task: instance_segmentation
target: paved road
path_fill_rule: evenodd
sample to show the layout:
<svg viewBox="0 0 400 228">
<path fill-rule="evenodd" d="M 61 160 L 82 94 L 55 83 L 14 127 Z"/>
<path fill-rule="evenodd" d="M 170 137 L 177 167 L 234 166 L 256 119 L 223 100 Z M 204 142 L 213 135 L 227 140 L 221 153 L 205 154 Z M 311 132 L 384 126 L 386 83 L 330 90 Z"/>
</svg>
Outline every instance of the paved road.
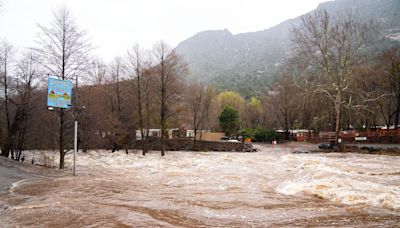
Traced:
<svg viewBox="0 0 400 228">
<path fill-rule="evenodd" d="M 12 161 L 6 158 L 0 157 L 0 192 L 3 192 L 7 190 L 11 185 L 13 183 L 20 180 L 27 178 L 32 177 L 32 175 L 18 168 L 18 163 L 14 161 Z"/>
<path fill-rule="evenodd" d="M 32 177 L 35 175 L 28 173 L 28 172 L 21 169 L 21 165 L 22 167 L 26 166 L 26 164 L 22 164 L 18 162 L 2 157 L 0 157 L 0 211 L 1 211 L 5 210 L 8 206 L 6 202 L 8 196 L 9 190 L 12 184 L 20 180 Z"/>
<path fill-rule="evenodd" d="M 19 162 L 6 158 L 0 156 L 0 193 L 7 191 L 12 184 L 13 183 L 23 179 L 32 178 L 55 177 L 59 177 L 69 175 L 68 171 L 63 171 L 61 170 L 48 168 L 34 165 L 32 165 L 28 162 L 23 163 Z M 0 200 L 1 202 L 1 197 Z"/>
</svg>

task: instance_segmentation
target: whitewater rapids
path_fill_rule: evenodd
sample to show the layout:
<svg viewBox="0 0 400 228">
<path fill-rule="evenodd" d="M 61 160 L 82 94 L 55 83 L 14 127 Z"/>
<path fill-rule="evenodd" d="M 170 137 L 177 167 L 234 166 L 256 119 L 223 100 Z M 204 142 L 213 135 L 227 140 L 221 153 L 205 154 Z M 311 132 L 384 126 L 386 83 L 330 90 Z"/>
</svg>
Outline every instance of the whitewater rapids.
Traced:
<svg viewBox="0 0 400 228">
<path fill-rule="evenodd" d="M 23 164 L 22 169 L 17 163 L 10 169 L 27 174 L 11 184 L 7 190 L 0 194 L 0 227 L 34 226 L 47 227 L 118 227 L 122 226 L 147 227 L 219 227 L 312 226 L 395 226 L 400 224 L 400 156 L 371 155 L 347 153 L 311 154 L 291 153 L 295 151 L 309 151 L 317 146 L 308 144 L 286 144 L 277 146 L 257 145 L 259 152 L 252 153 L 202 152 L 168 152 L 163 158 L 156 150 L 143 157 L 140 151 L 131 152 L 127 155 L 122 151 L 114 153 L 107 151 L 90 151 L 86 153 L 78 153 L 77 178 L 70 175 L 72 155 L 68 154 L 66 158 L 67 170 L 57 173 L 52 169 Z M 35 151 L 24 154 L 29 163 L 34 156 L 36 163 L 45 163 L 51 166 L 57 166 L 58 154 L 49 151 L 45 152 Z"/>
</svg>

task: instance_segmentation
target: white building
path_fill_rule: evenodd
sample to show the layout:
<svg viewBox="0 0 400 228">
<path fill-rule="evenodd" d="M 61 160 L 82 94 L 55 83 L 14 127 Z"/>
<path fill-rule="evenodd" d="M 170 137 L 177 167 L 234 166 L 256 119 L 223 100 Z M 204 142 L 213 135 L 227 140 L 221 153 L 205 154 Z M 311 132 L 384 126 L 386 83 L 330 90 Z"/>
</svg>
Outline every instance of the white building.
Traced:
<svg viewBox="0 0 400 228">
<path fill-rule="evenodd" d="M 186 137 L 189 138 L 194 138 L 195 132 L 194 134 L 194 130 L 186 130 Z M 210 132 L 210 130 L 201 130 L 203 131 L 197 130 L 197 139 L 199 139 L 201 133 L 202 134 L 203 134 L 207 132 Z"/>
<path fill-rule="evenodd" d="M 161 129 L 149 129 L 148 137 L 161 137 Z M 172 140 L 173 132 L 178 130 L 178 128 L 174 128 L 176 129 L 168 129 L 168 138 Z M 136 130 L 136 139 L 138 140 L 142 140 L 141 133 L 141 131 L 140 130 Z M 143 132 L 146 137 L 147 134 L 147 129 L 143 129 Z"/>
</svg>

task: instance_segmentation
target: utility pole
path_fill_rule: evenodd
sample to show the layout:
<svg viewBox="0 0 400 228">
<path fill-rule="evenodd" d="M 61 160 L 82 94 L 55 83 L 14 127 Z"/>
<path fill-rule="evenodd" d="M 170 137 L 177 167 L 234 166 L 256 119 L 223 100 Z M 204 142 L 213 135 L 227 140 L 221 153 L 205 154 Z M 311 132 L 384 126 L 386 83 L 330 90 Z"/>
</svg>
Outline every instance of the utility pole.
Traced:
<svg viewBox="0 0 400 228">
<path fill-rule="evenodd" d="M 73 176 L 76 176 L 76 161 L 77 145 L 78 147 L 77 142 L 78 126 L 78 122 L 75 118 L 74 124 L 75 122 L 74 137 L 74 146 L 73 163 Z"/>
<path fill-rule="evenodd" d="M 76 161 L 78 146 L 78 110 L 77 106 L 78 94 L 78 75 L 76 75 L 75 78 L 75 88 L 74 113 L 74 144 L 73 163 L 73 176 L 76 176 Z"/>
</svg>

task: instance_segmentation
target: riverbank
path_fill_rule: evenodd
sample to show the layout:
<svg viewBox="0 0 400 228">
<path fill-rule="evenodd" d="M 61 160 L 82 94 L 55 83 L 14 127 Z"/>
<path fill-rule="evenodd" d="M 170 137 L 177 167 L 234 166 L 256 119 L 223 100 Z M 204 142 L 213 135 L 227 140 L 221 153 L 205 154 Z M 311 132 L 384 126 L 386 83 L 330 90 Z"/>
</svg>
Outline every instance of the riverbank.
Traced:
<svg viewBox="0 0 400 228">
<path fill-rule="evenodd" d="M 365 154 L 383 155 L 400 156 L 400 148 L 387 146 L 385 147 L 381 147 L 381 145 L 365 145 L 359 144 L 361 145 L 344 145 L 342 149 L 341 147 L 341 152 L 347 152 Z"/>
<path fill-rule="evenodd" d="M 400 145 L 392 144 L 342 144 L 338 147 L 339 146 L 335 146 L 331 149 L 328 144 L 319 144 L 319 148 L 317 149 L 311 150 L 305 153 L 349 153 L 362 154 L 381 155 L 400 156 Z M 299 153 L 303 153 L 305 152 L 296 152 Z"/>
</svg>

